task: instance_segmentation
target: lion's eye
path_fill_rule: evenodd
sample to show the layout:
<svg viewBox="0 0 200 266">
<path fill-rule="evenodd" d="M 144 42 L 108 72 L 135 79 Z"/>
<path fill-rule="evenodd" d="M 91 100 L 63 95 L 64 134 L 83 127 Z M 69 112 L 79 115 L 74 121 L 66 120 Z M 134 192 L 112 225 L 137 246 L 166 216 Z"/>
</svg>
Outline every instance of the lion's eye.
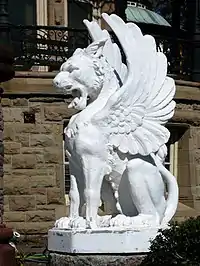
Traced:
<svg viewBox="0 0 200 266">
<path fill-rule="evenodd" d="M 70 67 L 66 70 L 70 73 L 71 73 L 75 70 L 79 70 L 79 68 L 74 66 L 68 66 Z"/>
</svg>

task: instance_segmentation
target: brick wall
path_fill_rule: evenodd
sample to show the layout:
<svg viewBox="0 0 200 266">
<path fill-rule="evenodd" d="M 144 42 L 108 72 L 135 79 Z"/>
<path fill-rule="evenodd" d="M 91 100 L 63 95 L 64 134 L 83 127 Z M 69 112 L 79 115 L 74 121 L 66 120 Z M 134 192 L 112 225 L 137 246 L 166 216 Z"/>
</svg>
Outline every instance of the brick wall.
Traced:
<svg viewBox="0 0 200 266">
<path fill-rule="evenodd" d="M 62 96 L 51 96 L 47 94 L 39 97 L 35 95 L 30 96 L 22 94 L 15 95 L 11 94 L 7 95 L 5 94 L 2 100 L 4 119 L 4 143 L 5 151 L 4 174 L 4 211 L 4 220 L 8 226 L 10 226 L 23 234 L 36 234 L 47 233 L 48 228 L 51 228 L 56 218 L 65 215 L 66 210 L 65 206 L 64 187 L 63 158 L 63 121 L 71 116 L 72 111 L 68 109 L 68 100 L 60 97 Z M 35 116 L 35 123 L 25 123 L 23 115 L 28 113 Z"/>
</svg>

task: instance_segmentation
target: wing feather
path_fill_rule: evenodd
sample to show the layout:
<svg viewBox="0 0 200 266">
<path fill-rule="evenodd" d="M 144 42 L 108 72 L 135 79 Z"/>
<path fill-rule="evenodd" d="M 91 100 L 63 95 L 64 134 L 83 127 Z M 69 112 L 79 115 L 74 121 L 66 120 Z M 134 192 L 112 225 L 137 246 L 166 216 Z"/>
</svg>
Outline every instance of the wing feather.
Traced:
<svg viewBox="0 0 200 266">
<path fill-rule="evenodd" d="M 120 18 L 115 15 L 111 15 L 103 14 L 103 18 L 114 32 L 118 39 L 125 53 L 127 61 L 127 71 L 124 77 L 124 83 L 120 90 L 115 91 L 109 98 L 103 109 L 94 116 L 92 121 L 95 125 L 100 127 L 108 135 L 109 143 L 118 148 L 121 152 L 125 153 L 147 155 L 153 152 L 157 152 L 168 140 L 170 136 L 168 129 L 164 126 L 167 122 L 174 114 L 175 104 L 173 100 L 175 92 L 175 84 L 173 79 L 167 77 L 167 59 L 163 53 L 157 52 L 156 43 L 153 37 L 148 35 L 143 36 L 140 30 L 135 24 L 131 23 L 125 24 Z M 110 119 L 109 125 L 107 119 Z"/>
<path fill-rule="evenodd" d="M 103 54 L 109 63 L 117 72 L 121 80 L 123 81 L 125 76 L 127 72 L 127 68 L 126 67 L 122 62 L 122 58 L 119 47 L 114 43 L 113 44 L 110 36 L 107 30 L 102 30 L 98 24 L 98 23 L 94 21 L 90 22 L 87 20 L 85 20 L 83 21 L 88 30 L 91 37 L 93 41 L 98 41 L 102 39 L 107 39 L 107 41 L 105 45 L 103 50 Z"/>
</svg>

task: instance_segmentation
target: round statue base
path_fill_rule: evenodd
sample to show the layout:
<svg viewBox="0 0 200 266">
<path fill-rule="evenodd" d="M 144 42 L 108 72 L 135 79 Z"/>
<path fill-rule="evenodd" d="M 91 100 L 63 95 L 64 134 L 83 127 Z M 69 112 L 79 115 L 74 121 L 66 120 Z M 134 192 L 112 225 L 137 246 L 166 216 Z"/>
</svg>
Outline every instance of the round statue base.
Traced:
<svg viewBox="0 0 200 266">
<path fill-rule="evenodd" d="M 136 230 L 113 228 L 105 229 L 107 228 L 102 228 L 94 230 L 86 229 L 81 230 L 61 229 L 54 228 L 48 231 L 48 248 L 52 253 L 67 254 L 125 254 L 148 253 L 150 245 L 150 240 L 154 239 L 158 233 L 158 228 L 148 228 Z"/>
</svg>

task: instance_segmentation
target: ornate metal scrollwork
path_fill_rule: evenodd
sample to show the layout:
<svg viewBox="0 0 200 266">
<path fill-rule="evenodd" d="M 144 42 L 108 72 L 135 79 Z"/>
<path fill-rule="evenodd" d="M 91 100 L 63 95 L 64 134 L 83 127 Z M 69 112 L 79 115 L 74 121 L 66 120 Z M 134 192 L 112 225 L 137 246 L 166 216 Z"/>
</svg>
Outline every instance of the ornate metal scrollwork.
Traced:
<svg viewBox="0 0 200 266">
<path fill-rule="evenodd" d="M 70 57 L 74 50 L 78 47 L 86 47 L 89 42 L 89 36 L 85 30 L 70 29 L 66 27 L 50 26 L 12 26 L 11 29 L 12 42 L 15 52 L 15 65 L 17 69 L 22 70 L 30 70 L 34 66 L 48 66 L 51 70 L 55 70 L 59 68 L 60 64 Z"/>
</svg>

